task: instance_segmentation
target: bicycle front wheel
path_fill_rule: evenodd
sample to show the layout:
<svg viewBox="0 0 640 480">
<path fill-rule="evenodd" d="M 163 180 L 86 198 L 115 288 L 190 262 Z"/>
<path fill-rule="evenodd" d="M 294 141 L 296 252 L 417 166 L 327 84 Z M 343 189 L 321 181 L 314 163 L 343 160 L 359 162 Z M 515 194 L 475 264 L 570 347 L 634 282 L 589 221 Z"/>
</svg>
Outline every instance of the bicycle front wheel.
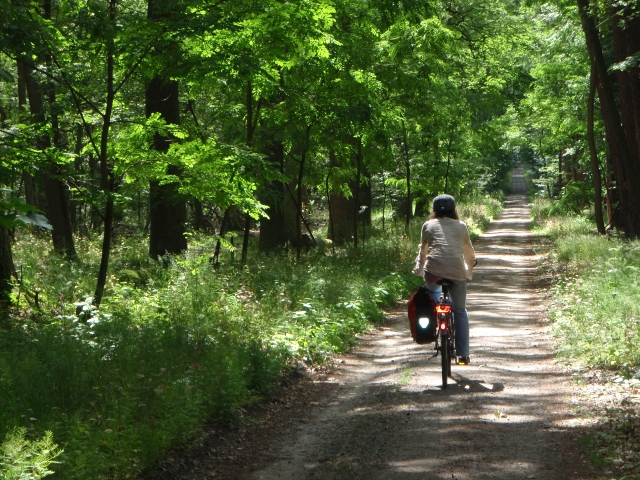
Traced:
<svg viewBox="0 0 640 480">
<path fill-rule="evenodd" d="M 443 389 L 447 388 L 448 382 L 448 377 L 450 373 L 450 369 L 451 353 L 449 347 L 450 342 L 448 336 L 442 336 L 441 351 L 442 373 L 442 387 Z"/>
</svg>

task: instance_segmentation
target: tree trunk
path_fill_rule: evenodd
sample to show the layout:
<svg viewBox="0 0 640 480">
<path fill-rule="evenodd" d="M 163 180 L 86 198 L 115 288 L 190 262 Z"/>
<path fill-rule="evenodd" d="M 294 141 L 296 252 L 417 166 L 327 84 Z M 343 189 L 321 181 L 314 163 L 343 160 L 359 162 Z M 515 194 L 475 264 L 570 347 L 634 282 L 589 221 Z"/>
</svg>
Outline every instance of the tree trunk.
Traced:
<svg viewBox="0 0 640 480">
<path fill-rule="evenodd" d="M 328 227 L 327 238 L 331 239 L 334 245 L 351 242 L 354 229 L 353 218 L 354 206 L 356 202 L 352 194 L 348 199 L 339 192 L 330 192 L 328 200 L 329 204 L 329 209 L 331 213 Z M 337 166 L 337 160 L 334 152 L 330 150 L 330 167 Z M 350 189 L 352 192 L 355 190 L 353 182 L 350 182 Z"/>
<path fill-rule="evenodd" d="M 297 191 L 296 218 L 295 222 L 296 226 L 296 261 L 300 260 L 302 244 L 302 229 L 301 231 L 302 224 L 301 219 L 302 221 L 303 183 L 302 185 L 303 179 L 304 169 L 306 158 L 306 147 L 305 152 L 302 154 L 300 162 L 297 183 Z"/>
<path fill-rule="evenodd" d="M 286 243 L 288 239 L 288 233 L 286 229 L 285 205 L 285 185 L 279 181 L 275 181 L 267 185 L 261 195 L 261 202 L 268 207 L 267 212 L 269 218 L 261 218 L 260 225 L 259 250 L 262 252 L 272 252 L 280 250 Z M 270 149 L 268 156 L 272 164 L 282 173 L 284 170 L 284 146 L 280 143 L 276 143 Z"/>
<path fill-rule="evenodd" d="M 327 200 L 328 212 L 329 227 L 329 231 L 327 235 L 328 238 L 334 238 L 333 227 L 333 216 L 331 207 L 330 196 L 330 192 L 329 183 L 332 170 L 332 166 L 329 166 L 327 174 L 325 178 L 325 192 Z M 335 254 L 335 246 L 332 240 L 331 244 L 332 248 L 332 254 L 336 255 Z M 335 155 L 332 149 L 330 152 L 330 158 L 334 158 Z M 383 231 L 384 229 L 384 218 L 383 220 Z"/>
<path fill-rule="evenodd" d="M 558 152 L 558 175 L 557 182 L 555 190 L 555 196 L 558 197 L 560 196 L 562 189 L 564 185 L 564 173 L 563 156 L 563 152 L 561 148 Z"/>
<path fill-rule="evenodd" d="M 606 195 L 606 203 L 608 224 L 609 228 L 617 228 L 614 218 L 614 206 L 618 201 L 617 193 L 613 185 L 613 181 L 611 173 L 614 167 L 611 164 L 610 155 L 605 156 L 606 175 L 605 179 Z"/>
<path fill-rule="evenodd" d="M 166 254 L 178 254 L 187 249 L 184 225 L 186 221 L 186 204 L 184 199 L 178 192 L 175 184 L 162 185 L 156 180 L 150 182 L 149 202 L 150 212 L 150 227 L 149 254 L 151 258 L 157 259 Z M 180 175 L 180 170 L 175 166 L 169 166 L 167 171 L 168 175 Z"/>
<path fill-rule="evenodd" d="M 429 199 L 425 196 L 418 199 L 417 198 L 414 216 L 419 218 L 421 217 L 425 217 L 429 215 Z"/>
<path fill-rule="evenodd" d="M 608 76 L 608 69 L 605 61 L 597 28 L 590 11 L 589 0 L 577 0 L 581 19 L 591 62 L 595 67 L 597 75 L 597 88 L 608 142 L 615 174 L 616 183 L 621 205 L 619 211 L 621 227 L 627 236 L 636 238 L 640 233 L 640 170 L 637 159 L 633 157 L 622 126 L 619 112 L 616 104 L 612 85 Z M 625 97 L 621 100 L 626 101 Z"/>
<path fill-rule="evenodd" d="M 447 148 L 447 166 L 445 176 L 445 180 L 444 193 L 447 194 L 449 193 L 449 176 L 451 164 L 451 151 L 453 139 L 453 127 L 451 127 Z"/>
<path fill-rule="evenodd" d="M 160 180 L 152 180 L 150 184 L 149 202 L 150 212 L 150 225 L 149 254 L 151 258 L 157 259 L 166 254 L 179 254 L 188 248 L 185 236 L 186 210 L 186 200 L 178 191 L 177 183 L 161 184 Z M 146 91 L 146 117 L 158 112 L 167 124 L 179 124 L 178 83 L 160 76 L 156 76 L 148 83 Z M 155 133 L 152 149 L 162 152 L 167 152 L 171 143 L 175 139 Z M 169 166 L 166 174 L 178 176 L 182 173 L 177 166 Z M 149 17 L 152 17 L 152 2 L 149 1 Z"/>
<path fill-rule="evenodd" d="M 206 230 L 206 225 L 204 213 L 203 206 L 201 201 L 193 197 L 192 201 L 194 218 L 194 229 L 198 231 L 202 231 Z"/>
<path fill-rule="evenodd" d="M 361 186 L 360 200 L 360 204 L 366 208 L 364 212 L 360 215 L 360 219 L 362 223 L 366 226 L 370 226 L 372 218 L 372 198 L 373 200 L 371 175 L 367 167 L 363 164 L 363 176 L 365 179 Z"/>
<path fill-rule="evenodd" d="M 101 128 L 99 157 L 100 165 L 100 183 L 101 189 L 106 198 L 106 205 L 104 217 L 104 228 L 100 263 L 93 302 L 96 307 L 100 306 L 105 291 L 112 239 L 114 200 L 113 194 L 114 180 L 111 169 L 108 164 L 108 141 L 115 96 L 114 77 L 114 56 L 115 46 L 112 39 L 107 45 L 106 72 L 106 90 L 107 88 L 105 111 Z M 111 22 L 115 22 L 116 6 L 117 0 L 109 0 L 109 18 Z"/>
<path fill-rule="evenodd" d="M 52 238 L 54 249 L 68 258 L 75 258 L 76 254 L 66 194 L 66 186 L 52 175 L 58 174 L 56 164 L 47 168 L 43 180 L 47 206 L 46 211 L 49 222 L 52 226 Z M 34 77 L 32 68 L 25 64 L 22 70 L 25 76 L 25 81 L 31 115 L 34 122 L 39 123 L 45 123 L 45 110 L 42 97 L 42 88 Z M 51 139 L 45 135 L 40 135 L 36 140 L 37 147 L 43 152 L 51 146 Z"/>
<path fill-rule="evenodd" d="M 76 128 L 76 142 L 74 150 L 75 157 L 74 162 L 74 170 L 76 174 L 81 173 L 82 167 L 82 159 L 80 155 L 82 149 L 83 137 L 83 127 L 80 123 Z M 70 206 L 70 216 L 71 224 L 73 232 L 78 232 L 79 226 L 78 212 L 81 211 L 81 206 L 74 202 Z"/>
<path fill-rule="evenodd" d="M 246 140 L 247 148 L 251 146 L 253 136 L 255 129 L 253 119 L 253 92 L 251 79 L 247 82 L 246 99 L 246 107 L 247 111 L 246 126 Z M 243 242 L 242 246 L 241 265 L 244 266 L 247 262 L 249 243 L 249 237 L 251 222 L 251 218 L 249 214 L 245 214 L 245 220 Z"/>
<path fill-rule="evenodd" d="M 636 160 L 636 165 L 640 160 L 640 69 L 637 59 L 631 61 L 627 67 L 617 71 L 618 86 L 622 124 L 632 158 Z M 623 2 L 611 2 L 611 9 L 612 29 L 616 63 L 624 62 L 640 52 L 640 19 L 638 10 Z"/>
<path fill-rule="evenodd" d="M 17 62 L 18 78 L 18 101 L 20 116 L 23 117 L 26 113 L 27 98 L 26 81 L 26 69 L 24 63 L 20 61 Z M 35 180 L 31 174 L 26 171 L 22 173 L 22 178 L 24 187 L 25 199 L 25 203 L 37 207 Z"/>
<path fill-rule="evenodd" d="M 186 198 L 180 194 L 176 183 L 161 184 L 160 180 L 152 180 L 150 184 L 149 200 L 150 218 L 149 256 L 155 260 L 166 254 L 179 254 L 187 249 L 187 242 L 185 237 L 186 211 Z M 145 109 L 147 118 L 154 113 L 159 113 L 161 118 L 168 124 L 180 125 L 179 82 L 169 79 L 169 70 L 172 66 L 167 65 L 164 70 L 156 74 L 147 85 L 145 95 Z M 169 20 L 175 12 L 178 4 L 167 0 L 148 0 L 147 18 L 152 21 L 158 21 Z M 152 148 L 160 152 L 167 152 L 175 138 L 156 133 Z M 156 52 L 159 56 L 165 51 L 176 47 L 170 44 L 164 43 L 156 46 Z M 166 173 L 170 175 L 181 176 L 181 170 L 175 166 L 169 166 Z"/>
<path fill-rule="evenodd" d="M 12 257 L 11 242 L 8 230 L 2 225 L 0 225 L 0 309 L 6 308 L 11 302 L 12 281 L 11 281 L 15 271 Z"/>
<path fill-rule="evenodd" d="M 595 111 L 596 75 L 595 69 L 592 65 L 590 76 L 590 87 L 588 101 L 587 124 L 587 138 L 590 154 L 590 161 L 594 182 L 595 194 L 594 205 L 597 229 L 600 234 L 606 234 L 603 217 L 602 202 L 602 186 L 599 161 L 597 156 L 597 152 L 594 134 L 594 109 Z"/>
<path fill-rule="evenodd" d="M 358 138 L 358 149 L 356 157 L 356 175 L 354 193 L 354 202 L 353 209 L 354 207 L 353 217 L 353 239 L 354 247 L 358 247 L 358 223 L 360 211 L 360 188 L 361 178 L 362 156 L 362 142 L 361 138 Z"/>
<path fill-rule="evenodd" d="M 354 197 L 346 198 L 340 193 L 331 192 L 329 198 L 331 213 L 331 221 L 328 230 L 328 237 L 337 245 L 351 242 L 354 230 L 353 213 L 355 202 Z"/>
<path fill-rule="evenodd" d="M 412 203 L 411 186 L 411 168 L 407 135 L 406 127 L 403 121 L 403 148 L 405 167 L 405 177 L 407 189 L 406 203 L 405 208 L 406 209 L 405 216 L 405 230 L 408 232 L 410 221 L 413 215 Z M 447 173 L 447 182 L 448 180 L 448 171 Z"/>
<path fill-rule="evenodd" d="M 96 206 L 92 204 L 90 207 L 90 224 L 89 228 L 92 230 L 96 230 L 101 227 L 102 222 L 102 218 Z M 98 164 L 94 155 L 91 151 L 88 156 L 89 170 L 89 177 L 92 181 L 96 181 L 99 177 L 98 172 Z"/>
</svg>

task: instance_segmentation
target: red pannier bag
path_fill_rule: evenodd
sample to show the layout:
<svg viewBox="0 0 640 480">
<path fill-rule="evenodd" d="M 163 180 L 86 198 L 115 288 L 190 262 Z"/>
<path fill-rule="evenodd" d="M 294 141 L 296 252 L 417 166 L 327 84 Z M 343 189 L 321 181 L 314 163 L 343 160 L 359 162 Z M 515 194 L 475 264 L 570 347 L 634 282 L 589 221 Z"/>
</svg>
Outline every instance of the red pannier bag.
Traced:
<svg viewBox="0 0 640 480">
<path fill-rule="evenodd" d="M 435 303 L 428 289 L 424 285 L 411 295 L 408 305 L 408 315 L 410 326 L 411 334 L 414 341 L 419 344 L 425 344 L 434 342 L 436 338 L 437 330 L 435 310 Z"/>
</svg>

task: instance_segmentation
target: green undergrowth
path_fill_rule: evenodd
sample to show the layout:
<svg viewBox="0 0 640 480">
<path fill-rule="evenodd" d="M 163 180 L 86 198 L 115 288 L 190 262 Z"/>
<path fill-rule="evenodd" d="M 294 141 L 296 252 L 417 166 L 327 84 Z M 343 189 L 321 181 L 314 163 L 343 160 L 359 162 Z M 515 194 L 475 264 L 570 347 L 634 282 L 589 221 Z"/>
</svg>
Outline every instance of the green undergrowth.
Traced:
<svg viewBox="0 0 640 480">
<path fill-rule="evenodd" d="M 401 226 L 388 225 L 383 233 L 378 225 L 368 229 L 365 247 L 336 249 L 336 254 L 318 249 L 304 253 L 299 263 L 293 254 L 259 255 L 252 243 L 248 264 L 242 268 L 226 252 L 220 268 L 214 268 L 209 261 L 216 240 L 193 234 L 187 254 L 172 258 L 168 266 L 148 260 L 144 237 L 116 237 L 107 285 L 107 295 L 98 311 L 91 302 L 99 256 L 100 238 L 82 239 L 76 244 L 80 260 L 70 264 L 55 255 L 42 255 L 48 247 L 47 239 L 19 238 L 13 249 L 20 283 L 14 291 L 15 307 L 11 316 L 0 321 L 0 439 L 22 427 L 27 447 L 42 439 L 55 442 L 63 452 L 56 451 L 55 478 L 74 479 L 131 478 L 154 464 L 171 448 L 192 446 L 205 421 L 232 422 L 240 408 L 270 396 L 285 372 L 301 361 L 310 366 L 326 363 L 353 344 L 357 335 L 384 317 L 382 310 L 405 296 L 422 281 L 410 273 L 418 247 L 421 219 L 414 220 L 408 238 Z M 487 207 L 462 208 L 463 218 L 471 225 L 484 225 L 483 212 L 496 212 L 495 201 Z"/>
<path fill-rule="evenodd" d="M 580 447 L 594 465 L 604 470 L 608 477 L 622 480 L 637 478 L 640 471 L 638 451 L 638 409 L 624 397 L 637 393 L 640 378 L 640 241 L 630 241 L 613 234 L 603 236 L 598 234 L 593 221 L 585 214 L 550 215 L 555 210 L 549 202 L 539 200 L 534 203 L 532 211 L 537 230 L 552 241 L 543 269 L 552 280 L 549 290 L 552 331 L 556 338 L 560 357 L 573 367 L 578 382 L 583 382 L 582 372 L 597 372 L 593 375 L 605 383 L 603 394 L 606 401 L 585 400 L 584 410 L 595 418 L 584 437 L 580 439 Z"/>
<path fill-rule="evenodd" d="M 554 242 L 547 267 L 552 270 L 553 283 L 549 292 L 553 299 L 550 313 L 553 321 L 553 331 L 558 340 L 560 355 L 570 361 L 589 367 L 602 367 L 619 370 L 625 375 L 631 376 L 640 363 L 640 241 L 629 241 L 617 235 L 602 236 L 597 234 L 594 222 L 582 215 L 565 215 L 548 217 L 549 205 L 539 201 L 532 210 L 539 231 L 550 238 Z"/>
<path fill-rule="evenodd" d="M 472 241 L 475 241 L 488 226 L 491 221 L 499 216 L 502 211 L 505 197 L 502 195 L 493 197 L 487 196 L 477 198 L 473 201 L 461 204 L 458 208 L 459 216 L 467 225 Z"/>
</svg>

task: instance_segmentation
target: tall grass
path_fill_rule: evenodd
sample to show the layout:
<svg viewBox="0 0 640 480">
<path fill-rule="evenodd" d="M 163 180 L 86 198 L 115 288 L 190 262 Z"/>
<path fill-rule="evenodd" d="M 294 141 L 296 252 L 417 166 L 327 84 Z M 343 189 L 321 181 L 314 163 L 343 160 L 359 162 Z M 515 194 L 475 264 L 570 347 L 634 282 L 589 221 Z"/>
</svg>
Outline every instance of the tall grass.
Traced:
<svg viewBox="0 0 640 480">
<path fill-rule="evenodd" d="M 230 420 L 240 408 L 270 395 L 284 372 L 299 361 L 310 365 L 331 361 L 332 356 L 353 344 L 355 336 L 383 317 L 382 308 L 390 305 L 416 287 L 421 279 L 410 274 L 418 244 L 421 220 L 417 219 L 406 236 L 402 225 L 387 224 L 384 234 L 378 224 L 368 229 L 365 247 L 338 249 L 334 256 L 322 251 L 309 251 L 298 264 L 291 255 L 260 256 L 252 249 L 247 267 L 241 268 L 227 259 L 218 270 L 208 263 L 215 239 L 192 236 L 188 254 L 173 258 L 167 267 L 147 259 L 145 238 L 133 236 L 117 238 L 108 280 L 108 292 L 98 312 L 90 303 L 99 257 L 99 238 L 78 240 L 79 261 L 69 264 L 53 254 L 43 256 L 48 244 L 44 239 L 20 238 L 15 247 L 15 260 L 22 284 L 13 292 L 17 306 L 12 316 L 1 321 L 0 336 L 0 439 L 16 428 L 25 428 L 28 442 L 43 437 L 49 430 L 64 452 L 57 459 L 55 479 L 100 479 L 131 477 L 153 464 L 171 447 L 191 444 L 207 419 Z M 487 207 L 465 207 L 472 225 L 484 223 L 483 215 L 496 209 L 494 201 Z M 76 316 L 77 307 L 87 313 Z"/>
<path fill-rule="evenodd" d="M 595 226 L 585 217 L 575 215 L 547 218 L 543 230 L 555 242 L 551 256 L 555 281 L 549 292 L 553 298 L 551 317 L 554 321 L 553 331 L 558 340 L 560 356 L 585 365 L 619 369 L 630 372 L 640 364 L 640 242 L 626 240 L 617 236 L 601 236 L 595 233 Z"/>
<path fill-rule="evenodd" d="M 499 216 L 503 209 L 504 195 L 497 195 L 493 196 L 479 196 L 460 204 L 457 209 L 461 219 L 466 223 L 472 240 L 477 239 L 480 235 L 488 226 L 491 221 Z"/>
</svg>

